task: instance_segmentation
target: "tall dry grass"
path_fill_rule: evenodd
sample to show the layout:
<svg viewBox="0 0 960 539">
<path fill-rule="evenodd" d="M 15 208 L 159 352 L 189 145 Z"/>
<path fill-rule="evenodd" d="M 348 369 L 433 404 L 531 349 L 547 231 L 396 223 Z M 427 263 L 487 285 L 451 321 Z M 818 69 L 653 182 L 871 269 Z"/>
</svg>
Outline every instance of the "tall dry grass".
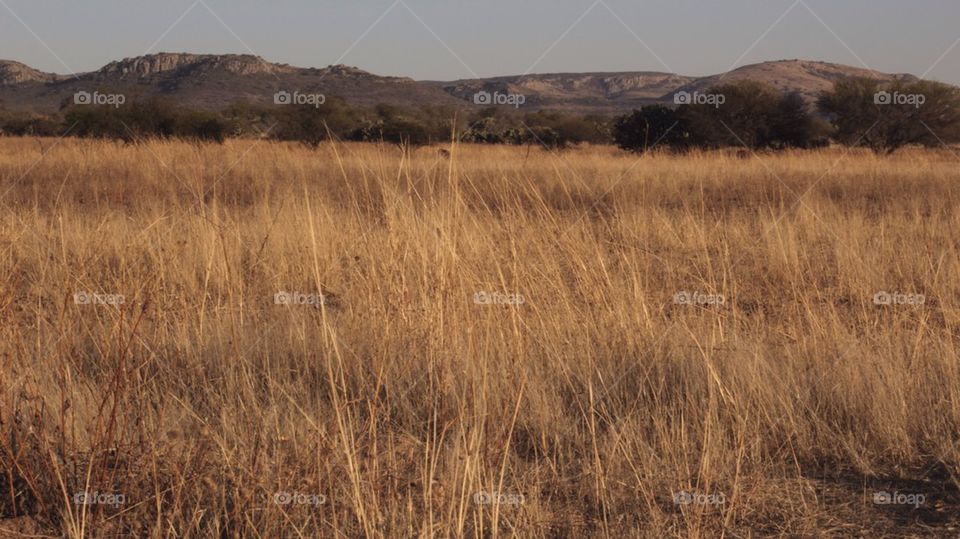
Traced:
<svg viewBox="0 0 960 539">
<path fill-rule="evenodd" d="M 636 157 L 604 147 L 558 153 L 460 145 L 448 161 L 429 148 L 405 155 L 393 147 L 337 144 L 312 151 L 296 145 L 234 141 L 219 147 L 160 141 L 133 147 L 81 140 L 0 140 L 0 511 L 2 532 L 77 537 L 680 537 L 940 534 L 960 521 L 958 491 L 960 271 L 960 170 L 951 152 L 908 151 L 889 157 L 839 150 L 737 158 L 736 152 Z M 925 495 L 920 507 L 873 504 L 878 491 Z M 875 305 L 874 296 L 879 292 L 924 295 L 924 304 Z M 314 306 L 275 304 L 279 291 L 323 296 Z M 76 302 L 82 293 L 122 295 L 121 305 Z"/>
</svg>

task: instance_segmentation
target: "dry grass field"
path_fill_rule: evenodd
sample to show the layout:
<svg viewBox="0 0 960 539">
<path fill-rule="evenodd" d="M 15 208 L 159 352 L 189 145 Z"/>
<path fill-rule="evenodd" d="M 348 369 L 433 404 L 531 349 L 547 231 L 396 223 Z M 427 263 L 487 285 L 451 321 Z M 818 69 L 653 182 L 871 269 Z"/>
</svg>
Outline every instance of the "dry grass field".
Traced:
<svg viewBox="0 0 960 539">
<path fill-rule="evenodd" d="M 429 147 L 405 155 L 394 146 L 327 144 L 314 152 L 300 145 L 245 141 L 207 147 L 172 141 L 133 145 L 76 140 L 0 139 L 0 537 L 542 537 L 957 536 L 960 527 L 960 156 L 944 151 L 907 150 L 888 157 L 841 149 L 738 157 L 736 151 L 639 157 L 596 146 L 555 153 L 507 147 L 459 146 L 448 160 Z"/>
</svg>

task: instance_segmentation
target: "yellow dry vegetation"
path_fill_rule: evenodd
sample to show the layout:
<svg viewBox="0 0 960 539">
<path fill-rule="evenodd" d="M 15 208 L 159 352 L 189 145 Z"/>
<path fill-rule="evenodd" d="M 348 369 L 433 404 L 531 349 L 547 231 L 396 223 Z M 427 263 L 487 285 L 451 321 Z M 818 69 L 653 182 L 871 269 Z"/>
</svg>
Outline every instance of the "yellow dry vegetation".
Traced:
<svg viewBox="0 0 960 539">
<path fill-rule="evenodd" d="M 872 535 L 951 529 L 960 517 L 957 483 L 960 427 L 960 189 L 959 157 L 948 150 L 908 150 L 886 157 L 840 148 L 739 157 L 736 151 L 636 156 L 605 147 L 584 147 L 559 153 L 527 148 L 469 146 L 401 152 L 397 147 L 338 143 L 312 150 L 293 144 L 236 140 L 221 146 L 158 141 L 135 145 L 79 140 L 1 139 L 0 158 L 0 514 L 9 525 L 65 537 L 668 537 Z M 925 496 L 919 507 L 873 502 L 886 491 Z"/>
</svg>

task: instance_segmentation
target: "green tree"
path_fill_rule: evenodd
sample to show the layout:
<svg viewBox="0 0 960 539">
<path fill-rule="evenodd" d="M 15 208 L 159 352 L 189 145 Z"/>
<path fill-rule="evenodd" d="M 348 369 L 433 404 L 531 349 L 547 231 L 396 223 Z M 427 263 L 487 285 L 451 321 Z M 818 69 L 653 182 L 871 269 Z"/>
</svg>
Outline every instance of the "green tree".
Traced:
<svg viewBox="0 0 960 539">
<path fill-rule="evenodd" d="M 907 145 L 937 146 L 943 143 L 960 140 L 960 91 L 955 87 L 931 81 L 910 81 L 898 80 L 888 83 L 866 78 L 852 78 L 838 81 L 832 90 L 823 93 L 818 100 L 819 110 L 829 117 L 833 125 L 835 138 L 840 142 L 847 145 L 863 144 L 878 153 L 891 153 Z"/>
<path fill-rule="evenodd" d="M 503 138 L 521 144 L 534 144 L 539 143 L 553 149 L 560 149 L 585 142 L 609 142 L 602 124 L 591 118 L 579 117 L 558 111 L 541 111 L 525 114 L 518 125 L 514 125 L 511 131 L 512 135 Z"/>
<path fill-rule="evenodd" d="M 366 121 L 364 126 L 355 129 L 350 137 L 353 140 L 373 142 L 388 142 L 396 144 L 402 147 L 426 145 L 436 140 L 448 140 L 450 136 L 449 126 L 436 127 L 432 130 L 423 119 L 417 118 L 415 114 L 396 106 L 385 104 L 378 104 L 374 110 L 374 117 Z"/>
<path fill-rule="evenodd" d="M 811 114 L 809 105 L 800 94 L 794 92 L 782 95 L 778 101 L 776 109 L 770 116 L 770 127 L 768 145 L 777 148 L 808 148 L 825 145 L 828 141 L 829 126 Z"/>
<path fill-rule="evenodd" d="M 338 138 L 347 136 L 357 123 L 357 112 L 348 105 L 341 99 L 334 97 L 327 97 L 323 104 L 315 105 L 280 105 L 275 108 L 275 137 L 281 140 L 298 141 L 313 148 L 317 147 L 332 134 Z"/>
<path fill-rule="evenodd" d="M 746 146 L 753 149 L 769 146 L 772 140 L 771 128 L 780 97 L 779 92 L 770 86 L 754 81 L 738 81 L 712 87 L 702 94 L 709 99 L 710 103 L 699 103 L 683 104 L 678 110 L 694 144 L 699 146 L 714 147 Z"/>
<path fill-rule="evenodd" d="M 681 125 L 682 119 L 676 110 L 660 105 L 650 105 L 634 111 L 630 114 L 622 116 L 615 120 L 613 128 L 613 135 L 614 141 L 621 149 L 638 152 L 645 152 L 656 146 L 680 148 L 685 145 L 684 134 L 687 126 Z"/>
<path fill-rule="evenodd" d="M 714 86 L 702 94 L 694 94 L 690 104 L 681 105 L 677 112 L 684 127 L 685 141 L 690 145 L 715 148 L 745 146 L 751 149 L 770 148 L 811 147 L 817 144 L 817 139 L 822 137 L 822 127 L 811 114 L 810 108 L 800 95 L 793 93 L 783 93 L 772 87 L 763 83 L 745 80 Z"/>
</svg>

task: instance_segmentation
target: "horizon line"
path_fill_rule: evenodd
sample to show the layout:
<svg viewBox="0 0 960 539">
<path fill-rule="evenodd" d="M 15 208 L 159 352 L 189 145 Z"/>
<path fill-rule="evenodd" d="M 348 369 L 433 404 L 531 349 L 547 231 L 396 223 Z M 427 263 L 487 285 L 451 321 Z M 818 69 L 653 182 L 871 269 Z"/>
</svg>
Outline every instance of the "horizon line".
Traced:
<svg viewBox="0 0 960 539">
<path fill-rule="evenodd" d="M 287 67 L 298 69 L 326 69 L 334 67 L 345 67 L 357 69 L 380 77 L 409 79 L 418 82 L 452 82 L 480 80 L 474 77 L 449 79 L 428 78 L 419 79 L 404 75 L 385 75 L 376 73 L 359 66 L 346 64 L 330 64 L 323 67 L 294 65 L 289 63 L 269 60 L 260 55 L 245 53 L 219 53 L 173 52 L 162 51 L 136 56 L 126 56 L 120 59 L 110 61 L 93 70 L 73 73 L 61 73 L 54 71 L 44 71 L 22 61 L 8 58 L 0 58 L 0 62 L 15 62 L 44 74 L 62 77 L 71 77 L 96 73 L 113 63 L 164 55 L 227 56 L 256 58 L 269 65 Z M 555 75 L 607 75 L 640 73 L 670 75 L 691 78 L 706 78 L 728 74 L 743 68 L 759 65 L 792 62 L 807 62 L 834 65 L 867 72 L 898 76 L 906 75 L 915 76 L 912 72 L 888 72 L 842 63 L 800 58 L 783 58 L 774 60 L 766 60 L 735 66 L 726 71 L 720 71 L 702 75 L 685 74 L 674 72 L 656 70 L 628 69 L 608 71 L 563 71 L 535 72 L 524 74 L 509 74 L 484 76 L 479 79 L 520 78 Z"/>
</svg>

